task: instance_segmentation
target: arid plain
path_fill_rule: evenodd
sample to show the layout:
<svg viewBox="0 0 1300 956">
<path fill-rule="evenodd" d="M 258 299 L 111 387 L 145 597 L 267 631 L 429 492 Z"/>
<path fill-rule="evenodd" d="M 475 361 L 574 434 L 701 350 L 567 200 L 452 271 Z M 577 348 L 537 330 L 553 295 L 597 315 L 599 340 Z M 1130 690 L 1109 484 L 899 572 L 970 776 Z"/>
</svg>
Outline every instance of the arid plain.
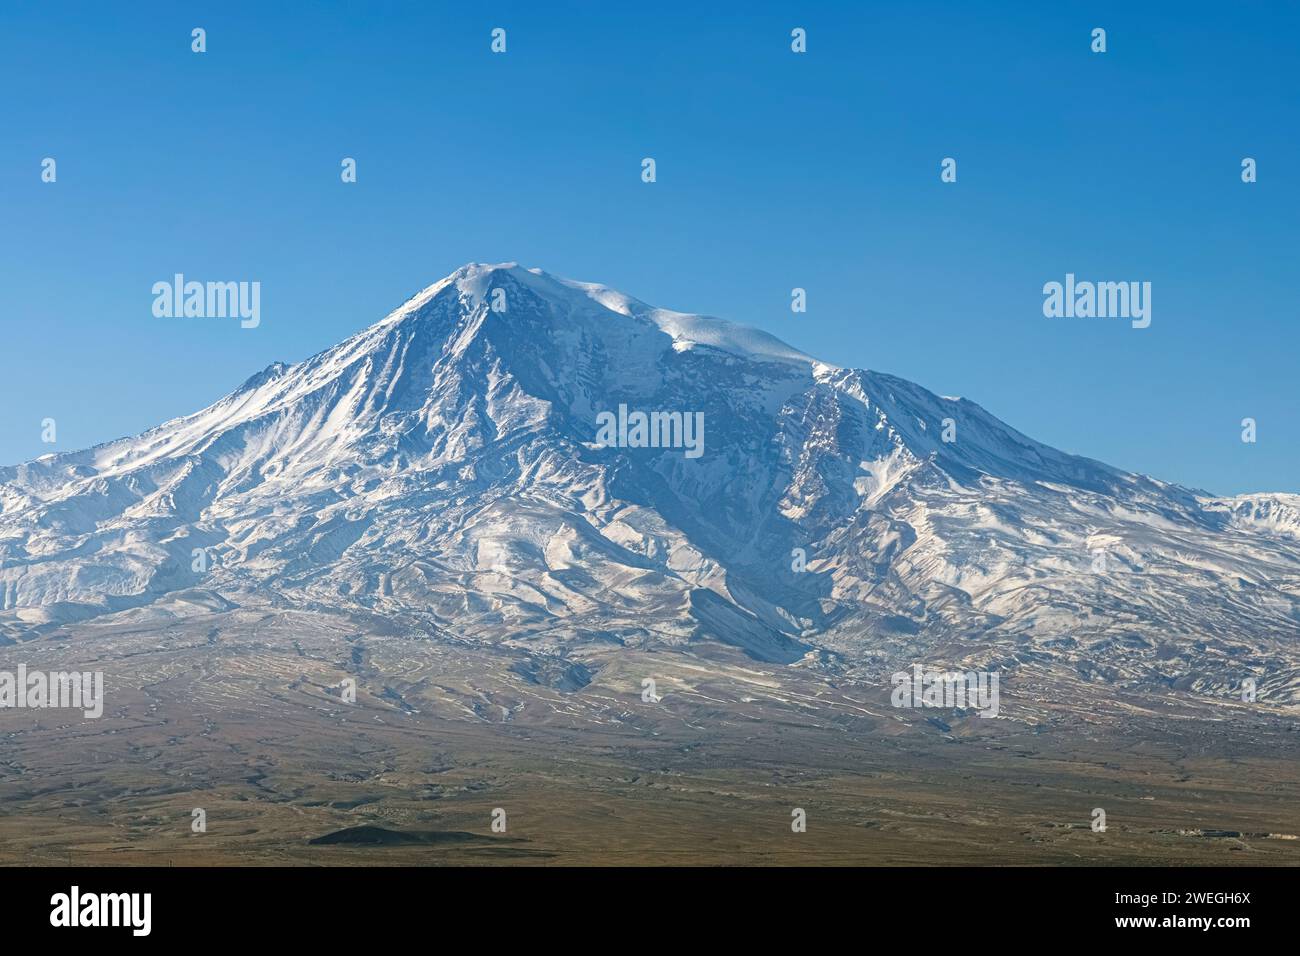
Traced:
<svg viewBox="0 0 1300 956">
<path fill-rule="evenodd" d="M 265 607 L 148 622 L 74 625 L 0 647 L 0 665 L 104 671 L 107 702 L 100 720 L 61 710 L 0 710 L 0 864 L 156 865 L 807 864 L 849 865 L 1040 864 L 1299 864 L 1300 734 L 1294 713 L 1260 705 L 1127 702 L 1121 694 L 1086 718 L 1052 703 L 1071 693 L 1060 681 L 1037 685 L 1029 672 L 1005 683 L 999 719 L 890 707 L 888 683 L 755 663 L 722 646 L 701 645 L 688 655 L 590 649 L 583 664 L 484 646 L 414 639 L 380 620 Z M 644 701 L 645 678 L 654 679 L 661 701 Z M 806 813 L 806 833 L 791 830 L 794 810 Z M 1091 828 L 1096 807 L 1106 813 L 1105 833 Z M 193 832 L 194 810 L 204 812 L 207 832 Z M 342 699 L 348 679 L 356 682 L 356 703 Z M 505 833 L 492 830 L 496 810 L 504 811 Z"/>
</svg>

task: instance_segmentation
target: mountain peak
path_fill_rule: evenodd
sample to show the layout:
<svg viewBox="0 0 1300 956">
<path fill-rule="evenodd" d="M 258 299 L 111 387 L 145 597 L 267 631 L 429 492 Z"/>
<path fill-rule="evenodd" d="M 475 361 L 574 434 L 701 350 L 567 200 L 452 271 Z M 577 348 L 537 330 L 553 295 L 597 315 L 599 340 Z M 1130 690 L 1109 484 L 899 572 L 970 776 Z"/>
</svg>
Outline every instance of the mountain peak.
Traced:
<svg viewBox="0 0 1300 956">
<path fill-rule="evenodd" d="M 1273 654 L 1278 634 L 1293 639 L 1300 608 L 1299 505 L 1283 501 L 1221 502 L 1051 449 L 1017 432 L 972 402 L 943 399 L 902 378 L 822 364 L 766 333 L 718 319 L 655 307 L 602 284 L 574 281 L 511 263 L 468 263 L 341 344 L 293 365 L 273 364 L 212 406 L 130 438 L 0 471 L 0 639 L 24 636 L 29 625 L 99 615 L 176 614 L 175 596 L 202 588 L 237 606 L 273 597 L 288 606 L 378 613 L 426 633 L 553 650 L 596 643 L 636 646 L 718 640 L 759 659 L 789 663 L 816 646 L 861 662 L 883 653 L 970 638 L 972 653 L 1058 655 L 1066 667 L 1077 641 L 1108 648 L 1114 670 L 1165 681 L 1168 664 L 1143 649 L 1239 630 L 1255 655 Z M 1139 617 L 1160 622 L 1149 643 L 1130 633 Z M 615 439 L 600 436 L 611 415 L 620 421 Z M 1104 552 L 1106 589 L 1100 589 L 1096 553 Z"/>
<path fill-rule="evenodd" d="M 388 316 L 385 322 L 401 319 L 419 311 L 437 297 L 451 289 L 468 300 L 471 308 L 493 308 L 489 300 L 494 290 L 512 284 L 550 304 L 556 315 L 565 318 L 599 318 L 609 321 L 616 316 L 659 329 L 672 340 L 672 348 L 679 352 L 702 346 L 750 360 L 787 363 L 826 371 L 837 367 L 817 360 L 762 329 L 714 317 L 657 307 L 604 284 L 563 278 L 538 268 L 526 268 L 513 261 L 497 263 L 469 262 L 421 291 Z M 503 304 L 508 312 L 509 289 Z"/>
<path fill-rule="evenodd" d="M 286 362 L 277 361 L 272 363 L 262 370 L 251 376 L 236 390 L 236 394 L 255 390 L 265 384 L 282 376 L 290 366 Z"/>
</svg>

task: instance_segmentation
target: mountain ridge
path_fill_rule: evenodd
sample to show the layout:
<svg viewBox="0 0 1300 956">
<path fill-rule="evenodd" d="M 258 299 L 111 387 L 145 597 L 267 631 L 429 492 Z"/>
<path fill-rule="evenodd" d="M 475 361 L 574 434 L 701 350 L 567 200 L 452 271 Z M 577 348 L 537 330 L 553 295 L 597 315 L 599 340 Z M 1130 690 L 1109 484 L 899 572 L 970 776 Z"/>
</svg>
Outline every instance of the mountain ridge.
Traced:
<svg viewBox="0 0 1300 956">
<path fill-rule="evenodd" d="M 962 660 L 1095 668 L 1144 684 L 1184 680 L 1207 694 L 1238 680 L 1245 659 L 1290 699 L 1298 693 L 1294 637 L 1300 630 L 1300 508 L 1285 494 L 1218 498 L 1059 451 L 1024 435 L 967 399 L 948 399 L 893 375 L 834 366 L 732 322 L 655 308 L 602 285 L 569 281 L 517 266 L 469 264 L 417 293 L 378 322 L 297 364 L 273 363 L 210 406 L 125 439 L 0 469 L 0 636 L 16 641 L 51 626 L 106 614 L 149 614 L 173 595 L 199 588 L 234 603 L 257 591 L 301 607 L 351 608 L 390 616 L 428 634 L 540 647 L 564 655 L 607 643 L 699 651 L 715 645 L 781 665 L 824 653 L 848 671 L 940 650 Z M 707 422 L 705 454 L 695 462 L 671 448 L 611 448 L 596 443 L 596 416 L 620 406 L 697 413 Z"/>
</svg>

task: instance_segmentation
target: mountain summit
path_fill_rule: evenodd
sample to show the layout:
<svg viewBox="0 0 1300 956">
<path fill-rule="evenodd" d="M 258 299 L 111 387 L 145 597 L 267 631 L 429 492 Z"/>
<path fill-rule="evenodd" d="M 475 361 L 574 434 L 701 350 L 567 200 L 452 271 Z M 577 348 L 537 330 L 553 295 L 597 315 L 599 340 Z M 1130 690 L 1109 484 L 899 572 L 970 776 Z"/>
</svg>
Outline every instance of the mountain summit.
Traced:
<svg viewBox="0 0 1300 956">
<path fill-rule="evenodd" d="M 900 378 L 823 363 L 754 328 L 653 307 L 614 290 L 511 265 L 468 265 L 427 288 L 365 331 L 296 365 L 272 365 L 208 408 L 129 438 L 0 470 L 0 640 L 26 640 L 67 622 L 111 615 L 128 622 L 257 602 L 381 617 L 428 639 L 477 642 L 569 657 L 629 646 L 861 672 L 935 656 L 1000 668 L 1046 666 L 1081 680 L 1181 687 L 1218 695 L 1256 673 L 1261 695 L 1300 700 L 1300 499 L 1282 494 L 1216 498 L 1057 451 L 1020 434 L 968 400 L 941 398 Z M 684 455 L 679 438 L 698 421 L 702 454 Z"/>
</svg>

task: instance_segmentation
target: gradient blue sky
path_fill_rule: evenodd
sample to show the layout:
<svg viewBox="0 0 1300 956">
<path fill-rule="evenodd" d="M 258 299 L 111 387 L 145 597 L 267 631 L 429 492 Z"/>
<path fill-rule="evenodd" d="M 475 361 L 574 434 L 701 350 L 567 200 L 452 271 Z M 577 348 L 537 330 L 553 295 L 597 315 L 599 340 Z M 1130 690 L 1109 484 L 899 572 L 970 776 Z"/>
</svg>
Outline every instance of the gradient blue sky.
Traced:
<svg viewBox="0 0 1300 956">
<path fill-rule="evenodd" d="M 1032 437 L 1112 464 L 1218 492 L 1300 491 L 1300 241 L 1300 9 L 1295 3 L 674 3 L 69 4 L 8 1 L 0 19 L 0 464 L 113 439 L 207 405 L 274 360 L 298 361 L 378 319 L 410 294 L 468 261 L 515 261 L 573 278 L 603 282 L 657 305 L 753 323 L 828 361 L 900 374 L 942 394 L 968 396 Z M 262 282 L 262 327 L 243 331 L 235 321 L 154 319 L 150 285 L 179 271 L 192 278 Z M 1153 282 L 1153 325 L 1139 332 L 1123 321 L 1044 318 L 1041 287 L 1069 271 L 1083 278 Z M 808 314 L 789 312 L 791 287 L 808 289 Z M 357 158 L 359 183 L 340 183 L 341 157 Z M 939 183 L 942 157 L 958 159 L 958 183 Z M 807 28 L 809 53 L 790 53 L 789 31 Z M 490 54 L 489 31 L 507 28 L 508 53 Z M 1259 183 L 1240 182 L 1242 157 L 1258 159 Z M 58 445 L 40 443 L 42 418 L 58 420 Z M 208 53 L 190 53 L 192 27 L 208 29 Z M 40 183 L 42 157 L 58 159 L 58 183 Z M 641 157 L 657 158 L 658 183 L 640 182 Z M 1090 30 L 1107 28 L 1109 52 L 1090 53 Z M 1244 416 L 1259 421 L 1258 444 L 1240 442 Z"/>
</svg>

